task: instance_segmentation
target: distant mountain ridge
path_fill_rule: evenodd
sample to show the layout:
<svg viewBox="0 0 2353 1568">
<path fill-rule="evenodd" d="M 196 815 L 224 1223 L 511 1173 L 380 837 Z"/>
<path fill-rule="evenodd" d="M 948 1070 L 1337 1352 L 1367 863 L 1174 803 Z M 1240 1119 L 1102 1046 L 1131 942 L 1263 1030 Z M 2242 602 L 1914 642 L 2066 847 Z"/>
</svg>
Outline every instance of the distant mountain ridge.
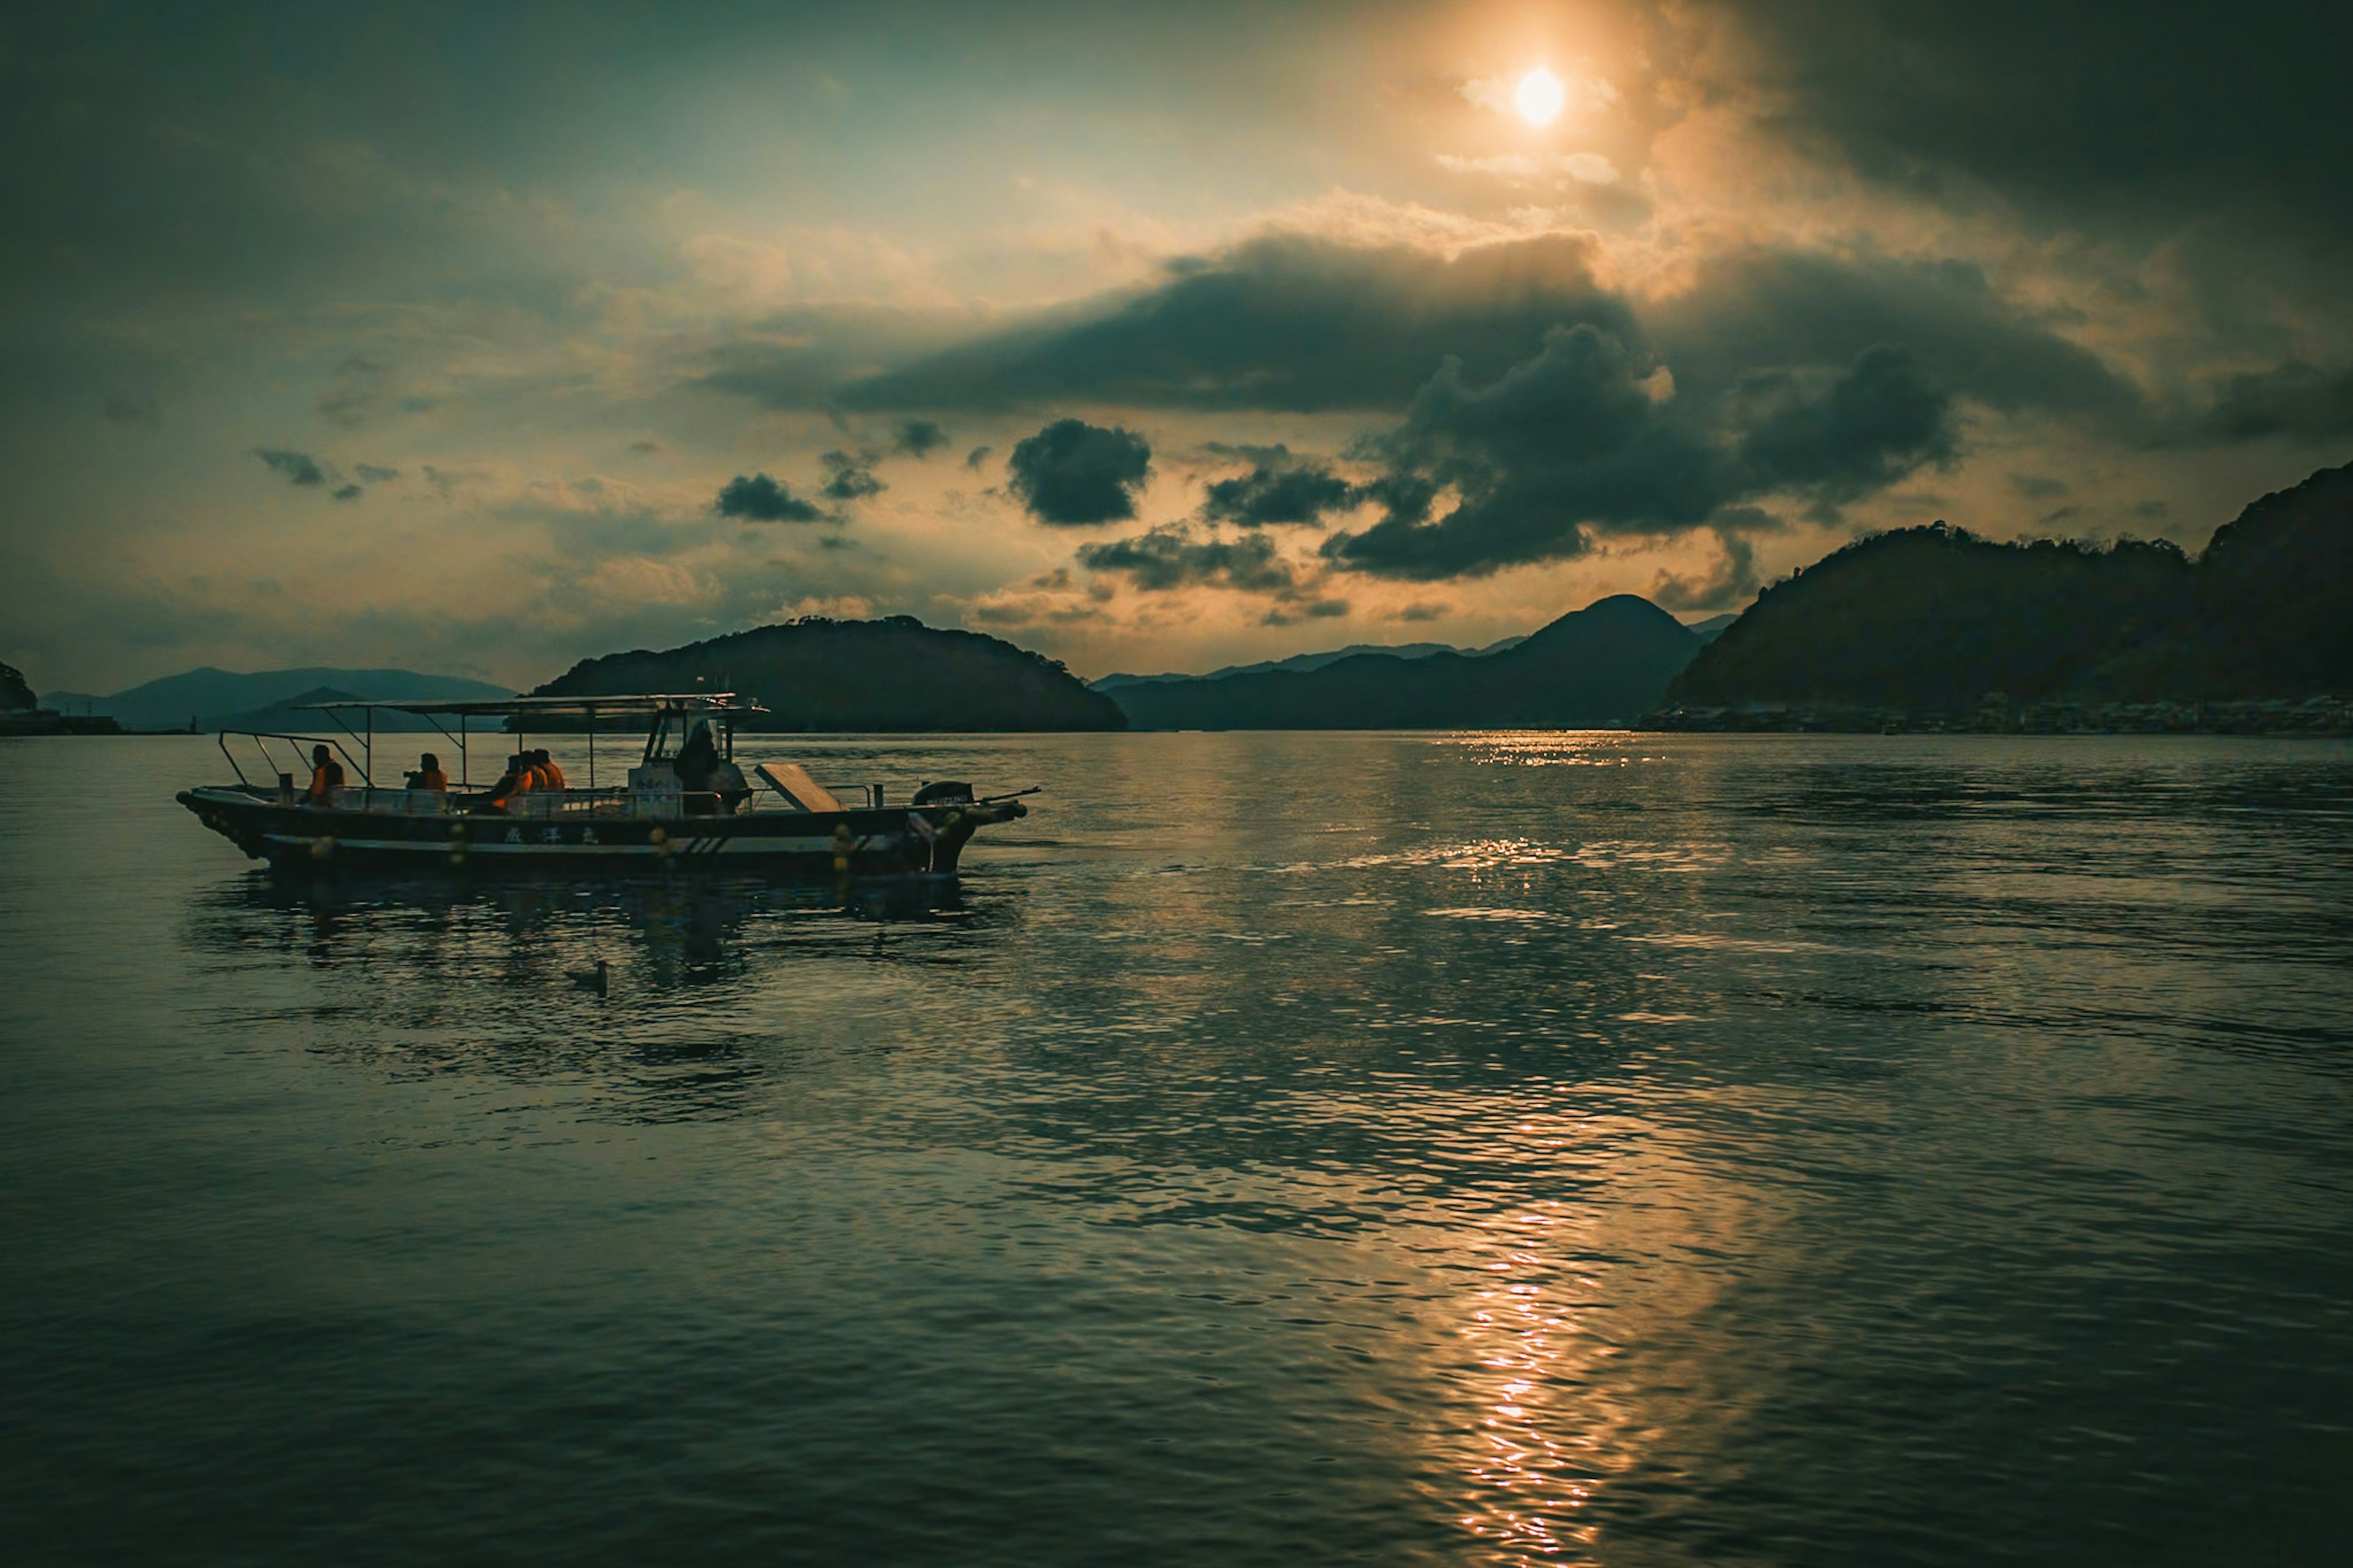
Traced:
<svg viewBox="0 0 2353 1568">
<path fill-rule="evenodd" d="M 1527 639 L 1516 635 L 1476 649 L 1440 643 L 1418 643 L 1403 645 L 1352 645 L 1341 649 L 1291 656 L 1285 658 L 1222 667 L 1202 675 L 1174 672 L 1148 675 L 1112 673 L 1088 683 L 1097 691 L 1145 682 L 1162 683 L 1195 679 L 1218 679 L 1231 676 L 1283 671 L 1304 674 L 1346 658 L 1365 655 L 1386 655 L 1408 660 L 1447 652 L 1468 658 L 1482 657 L 1503 651 Z"/>
<path fill-rule="evenodd" d="M 1111 693 L 1135 729 L 1393 729 L 1491 727 L 1588 728 L 1626 724 L 1656 703 L 1668 683 L 1698 652 L 1703 640 L 1653 604 L 1634 595 L 1615 595 L 1563 616 L 1502 652 L 1469 655 L 1446 650 L 1407 659 L 1388 653 L 1351 655 L 1306 672 L 1281 669 L 1119 687 Z"/>
<path fill-rule="evenodd" d="M 1771 587 L 1676 679 L 1667 700 L 1680 706 L 1802 704 L 1952 711 L 1978 708 L 1993 692 L 2010 703 L 2272 700 L 2353 695 L 2353 464 L 2260 499 L 2218 530 L 2195 561 L 2168 542 L 2097 545 L 2050 540 L 2000 543 L 1941 523 L 1863 538 Z"/>
<path fill-rule="evenodd" d="M 744 727 L 752 731 L 944 731 L 1113 730 L 1125 726 L 1124 715 L 1108 695 L 1092 690 L 1057 661 L 985 634 L 928 627 L 910 616 L 870 621 L 836 621 L 815 617 L 753 629 L 667 650 L 638 650 L 584 660 L 531 695 L 574 696 L 652 691 L 733 690 L 765 704 L 770 715 Z M 533 727 L 555 728 L 543 719 Z"/>
<path fill-rule="evenodd" d="M 322 689 L 360 700 L 436 699 L 496 699 L 513 695 L 511 688 L 465 678 L 432 675 L 399 668 L 304 668 L 239 674 L 210 667 L 155 679 L 109 696 L 61 691 L 50 694 L 48 705 L 69 714 L 88 712 L 111 717 L 132 730 L 185 730 L 193 720 L 199 730 L 276 727 L 245 722 L 262 710 L 272 710 Z M 312 727 L 322 721 L 314 713 L 305 721 Z"/>
</svg>

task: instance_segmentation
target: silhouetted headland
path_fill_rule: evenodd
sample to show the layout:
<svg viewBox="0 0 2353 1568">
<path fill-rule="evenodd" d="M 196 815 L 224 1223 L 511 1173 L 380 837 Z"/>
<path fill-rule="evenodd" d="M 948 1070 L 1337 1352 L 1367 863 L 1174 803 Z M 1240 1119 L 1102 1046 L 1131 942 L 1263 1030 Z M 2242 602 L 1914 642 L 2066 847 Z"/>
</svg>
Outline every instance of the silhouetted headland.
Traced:
<svg viewBox="0 0 2353 1568">
<path fill-rule="evenodd" d="M 1864 538 L 1771 587 L 1671 684 L 1665 710 L 1645 716 L 1644 728 L 1681 730 L 2353 732 L 2353 466 L 2320 471 L 2298 486 L 2263 497 L 2220 529 L 2195 561 L 2168 541 L 1994 542 L 1941 522 Z"/>
<path fill-rule="evenodd" d="M 640 691 L 733 690 L 764 702 L 772 711 L 744 729 L 833 731 L 1096 731 L 1122 729 L 1127 721 L 1111 697 L 1092 690 L 1058 661 L 984 634 L 929 627 L 910 616 L 863 622 L 808 617 L 659 651 L 636 650 L 585 660 L 531 696 L 584 696 Z"/>
</svg>

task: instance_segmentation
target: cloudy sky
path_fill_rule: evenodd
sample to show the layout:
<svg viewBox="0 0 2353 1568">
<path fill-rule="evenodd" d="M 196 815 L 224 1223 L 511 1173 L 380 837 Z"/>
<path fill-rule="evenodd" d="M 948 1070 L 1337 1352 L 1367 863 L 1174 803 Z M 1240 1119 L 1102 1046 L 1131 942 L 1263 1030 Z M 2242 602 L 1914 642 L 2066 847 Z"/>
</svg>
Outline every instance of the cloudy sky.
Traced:
<svg viewBox="0 0 2353 1568">
<path fill-rule="evenodd" d="M 2353 457 L 2353 178 L 2344 9 L 1970 0 L 1414 5 L 62 5 L 0 23 L 1 654 L 45 689 L 111 689 L 192 665 L 399 664 L 533 685 L 591 653 L 673 643 L 791 616 L 906 613 L 1042 647 L 1080 670 L 1189 668 L 1360 641 L 1486 642 L 1624 590 L 1697 619 L 1863 530 L 1943 519 L 1990 534 L 2168 535 L 2193 548 L 2251 498 Z"/>
</svg>

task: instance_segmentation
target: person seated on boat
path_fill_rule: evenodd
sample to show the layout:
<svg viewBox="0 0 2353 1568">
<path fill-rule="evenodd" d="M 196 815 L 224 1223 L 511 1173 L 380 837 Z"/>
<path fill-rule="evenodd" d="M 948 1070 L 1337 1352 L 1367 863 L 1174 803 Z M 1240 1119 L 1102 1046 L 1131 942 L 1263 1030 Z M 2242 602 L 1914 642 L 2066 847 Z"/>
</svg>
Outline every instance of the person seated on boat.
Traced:
<svg viewBox="0 0 2353 1568">
<path fill-rule="evenodd" d="M 439 764 L 437 754 L 429 752 L 420 754 L 418 769 L 405 775 L 407 789 L 444 793 L 448 791 L 448 782 Z"/>
<path fill-rule="evenodd" d="M 316 807 L 326 807 L 334 804 L 334 792 L 343 787 L 345 780 L 344 770 L 334 759 L 328 744 L 322 743 L 314 746 L 312 753 L 313 772 L 304 800 L 305 804 Z"/>
<path fill-rule="evenodd" d="M 505 814 L 513 796 L 531 788 L 529 759 L 520 753 L 509 756 L 505 771 L 476 809 L 488 814 Z"/>
<path fill-rule="evenodd" d="M 559 765 L 555 763 L 547 749 L 540 748 L 533 751 L 530 754 L 533 766 L 542 779 L 534 787 L 559 792 L 566 790 L 568 785 L 564 773 Z"/>
</svg>

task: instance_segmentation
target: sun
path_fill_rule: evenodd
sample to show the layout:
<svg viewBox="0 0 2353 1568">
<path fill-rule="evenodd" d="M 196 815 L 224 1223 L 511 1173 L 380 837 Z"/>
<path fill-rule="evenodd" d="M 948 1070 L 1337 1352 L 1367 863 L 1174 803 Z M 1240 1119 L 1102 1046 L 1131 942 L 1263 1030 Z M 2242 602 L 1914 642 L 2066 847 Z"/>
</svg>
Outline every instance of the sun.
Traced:
<svg viewBox="0 0 2353 1568">
<path fill-rule="evenodd" d="M 1525 74 L 1514 89 L 1513 101 L 1519 114 L 1532 125 L 1541 126 L 1548 123 L 1558 115 L 1565 104 L 1565 89 L 1561 80 L 1546 68 L 1539 67 Z"/>
</svg>

